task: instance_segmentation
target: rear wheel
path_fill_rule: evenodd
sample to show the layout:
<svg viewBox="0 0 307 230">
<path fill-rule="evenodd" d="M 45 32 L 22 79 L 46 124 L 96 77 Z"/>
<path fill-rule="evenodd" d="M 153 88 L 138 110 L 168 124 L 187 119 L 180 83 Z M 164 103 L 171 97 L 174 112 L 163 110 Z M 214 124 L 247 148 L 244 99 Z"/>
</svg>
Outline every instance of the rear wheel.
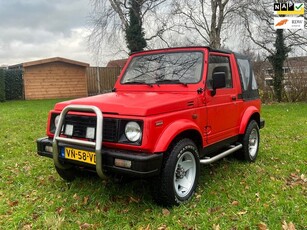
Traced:
<svg viewBox="0 0 307 230">
<path fill-rule="evenodd" d="M 243 147 L 239 153 L 241 158 L 249 162 L 254 162 L 256 159 L 258 154 L 260 138 L 259 132 L 259 128 L 257 123 L 255 120 L 251 120 L 248 125 L 244 134 L 241 140 Z"/>
<path fill-rule="evenodd" d="M 160 204 L 168 206 L 177 205 L 190 199 L 194 193 L 197 185 L 199 174 L 199 159 L 197 147 L 195 145 L 191 140 L 186 138 L 181 140 L 174 144 L 174 145 L 167 154 L 168 154 L 164 160 L 160 177 L 158 179 L 158 183 L 153 186 L 156 186 L 154 196 L 157 202 Z"/>
</svg>

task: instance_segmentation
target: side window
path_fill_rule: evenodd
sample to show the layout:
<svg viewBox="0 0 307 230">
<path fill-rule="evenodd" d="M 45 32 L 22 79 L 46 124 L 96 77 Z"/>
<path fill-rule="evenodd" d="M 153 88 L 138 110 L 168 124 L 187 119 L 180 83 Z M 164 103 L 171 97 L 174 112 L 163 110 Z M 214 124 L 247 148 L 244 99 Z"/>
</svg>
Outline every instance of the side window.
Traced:
<svg viewBox="0 0 307 230">
<path fill-rule="evenodd" d="M 229 58 L 224 56 L 210 55 L 209 58 L 208 73 L 206 82 L 207 86 L 208 89 L 212 89 L 212 77 L 214 73 L 219 72 L 225 72 L 226 78 L 226 88 L 232 88 L 233 86 L 232 82 L 232 78 L 230 64 Z"/>
</svg>

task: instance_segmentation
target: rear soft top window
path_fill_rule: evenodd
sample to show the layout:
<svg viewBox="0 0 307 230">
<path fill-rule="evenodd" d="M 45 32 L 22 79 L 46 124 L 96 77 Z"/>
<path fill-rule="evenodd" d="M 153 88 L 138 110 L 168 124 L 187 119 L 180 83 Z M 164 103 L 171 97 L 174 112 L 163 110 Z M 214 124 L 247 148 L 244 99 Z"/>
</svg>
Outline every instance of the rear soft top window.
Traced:
<svg viewBox="0 0 307 230">
<path fill-rule="evenodd" d="M 253 72 L 251 64 L 248 58 L 242 55 L 236 54 L 237 63 L 239 68 L 241 84 L 242 86 L 242 98 L 245 100 L 249 100 L 257 98 L 259 98 L 259 94 L 257 85 L 254 73 Z"/>
</svg>

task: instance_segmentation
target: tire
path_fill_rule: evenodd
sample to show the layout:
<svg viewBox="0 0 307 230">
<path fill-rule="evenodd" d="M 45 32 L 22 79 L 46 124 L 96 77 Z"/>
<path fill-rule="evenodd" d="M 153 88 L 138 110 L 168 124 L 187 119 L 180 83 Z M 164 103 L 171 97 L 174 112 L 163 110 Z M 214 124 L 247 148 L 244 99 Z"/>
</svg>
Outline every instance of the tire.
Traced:
<svg viewBox="0 0 307 230">
<path fill-rule="evenodd" d="M 257 123 L 255 120 L 251 120 L 248 125 L 245 132 L 241 140 L 243 147 L 239 153 L 240 158 L 248 162 L 255 162 L 256 159 L 258 155 L 259 145 L 260 141 L 259 128 Z"/>
<path fill-rule="evenodd" d="M 168 151 L 163 163 L 160 176 L 158 177 L 157 181 L 154 185 L 154 197 L 157 202 L 158 203 L 164 206 L 169 206 L 178 205 L 190 199 L 193 195 L 196 189 L 198 181 L 199 173 L 199 159 L 198 150 L 195 144 L 189 139 L 185 138 L 180 140 L 174 144 L 172 148 Z"/>
<path fill-rule="evenodd" d="M 57 172 L 61 178 L 68 182 L 74 181 L 76 178 L 76 174 L 78 173 L 76 169 L 72 167 L 73 168 L 64 169 L 58 168 L 60 167 L 55 166 L 55 168 Z"/>
</svg>

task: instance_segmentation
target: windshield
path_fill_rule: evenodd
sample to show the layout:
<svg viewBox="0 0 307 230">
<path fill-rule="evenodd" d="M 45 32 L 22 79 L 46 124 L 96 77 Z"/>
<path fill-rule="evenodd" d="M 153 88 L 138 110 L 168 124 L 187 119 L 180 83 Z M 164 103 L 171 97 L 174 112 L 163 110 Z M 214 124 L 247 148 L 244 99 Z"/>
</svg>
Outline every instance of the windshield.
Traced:
<svg viewBox="0 0 307 230">
<path fill-rule="evenodd" d="M 130 63 L 127 69 L 121 82 L 123 84 L 181 84 L 196 83 L 201 80 L 203 61 L 203 52 L 177 52 L 175 53 L 165 53 L 149 55 L 134 57 Z"/>
</svg>

